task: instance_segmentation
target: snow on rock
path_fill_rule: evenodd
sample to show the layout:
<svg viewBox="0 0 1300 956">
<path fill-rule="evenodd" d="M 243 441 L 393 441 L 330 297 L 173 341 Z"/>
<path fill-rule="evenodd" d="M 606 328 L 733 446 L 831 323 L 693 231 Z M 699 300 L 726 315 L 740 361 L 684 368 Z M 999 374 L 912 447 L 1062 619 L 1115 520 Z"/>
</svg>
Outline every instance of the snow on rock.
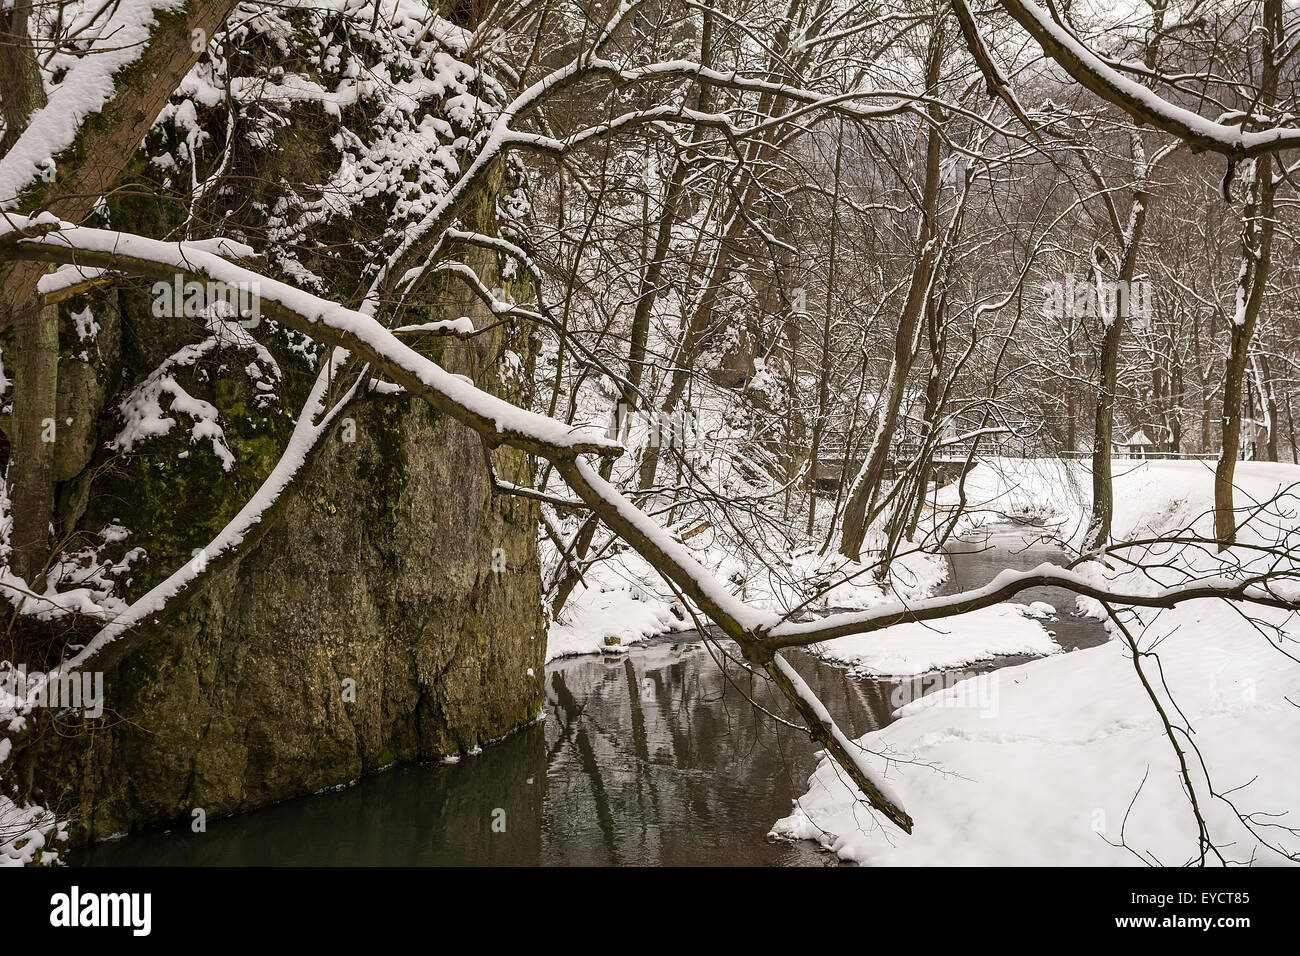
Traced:
<svg viewBox="0 0 1300 956">
<path fill-rule="evenodd" d="M 668 602 L 654 598 L 638 600 L 630 590 L 587 591 L 579 586 L 582 591 L 573 596 L 574 607 L 562 616 L 562 623 L 553 623 L 549 630 L 546 656 L 548 661 L 561 657 L 602 652 L 617 653 L 658 634 L 692 627 L 690 622 L 674 615 Z"/>
<path fill-rule="evenodd" d="M 789 575 L 785 579 L 771 573 L 760 576 L 758 601 L 772 610 L 784 610 L 801 603 L 807 591 L 814 587 L 825 592 L 809 608 L 817 610 L 841 609 L 865 610 L 884 604 L 893 598 L 914 599 L 930 596 L 948 577 L 949 568 L 946 556 L 927 553 L 905 545 L 890 566 L 888 587 L 883 587 L 874 575 L 874 568 L 846 559 L 837 553 L 820 556 L 815 553 L 796 554 L 789 562 Z"/>
<path fill-rule="evenodd" d="M 754 611 L 785 613 L 804 604 L 810 592 L 822 592 L 817 600 L 803 607 L 804 612 L 820 613 L 830 608 L 864 610 L 880 606 L 897 597 L 909 600 L 926 597 L 947 578 L 946 558 L 913 550 L 902 553 L 892 566 L 888 589 L 873 577 L 872 568 L 836 555 L 819 556 L 814 552 L 766 555 L 768 564 L 746 559 L 729 548 L 725 540 L 702 535 L 689 541 L 691 555 L 719 582 Z M 550 632 L 548 659 L 592 652 L 635 643 L 657 634 L 695 627 L 693 621 L 655 570 L 636 552 L 624 551 L 583 571 L 590 587 L 577 586 Z M 1057 647 L 1039 626 L 1017 614 L 1021 626 L 1017 642 L 989 643 L 991 653 L 978 653 L 967 643 L 960 644 L 959 664 L 1001 653 L 1052 653 Z M 1030 629 L 1040 632 L 1041 639 L 1028 636 Z M 619 644 L 608 644 L 605 638 L 616 638 Z"/>
<path fill-rule="evenodd" d="M 14 867 L 34 864 L 51 865 L 59 863 L 59 852 L 49 847 L 52 842 L 67 839 L 66 822 L 57 821 L 54 815 L 42 807 L 34 805 L 19 806 L 7 797 L 0 795 L 0 867 Z M 0 741 L 0 762 L 5 755 L 1 746 L 9 741 Z"/>
<path fill-rule="evenodd" d="M 146 439 L 168 434 L 177 422 L 168 412 L 185 415 L 194 421 L 189 431 L 191 443 L 207 442 L 225 470 L 231 470 L 236 459 L 227 444 L 217 408 L 209 402 L 193 397 L 177 379 L 179 370 L 195 366 L 204 358 L 223 349 L 239 349 L 253 352 L 256 358 L 244 367 L 244 372 L 262 393 L 256 401 L 262 409 L 274 398 L 271 392 L 281 377 L 281 372 L 271 353 L 240 326 L 209 313 L 205 320 L 210 336 L 201 342 L 185 346 L 167 359 L 128 394 L 119 407 L 124 425 L 111 443 L 111 447 L 128 453 Z"/>
<path fill-rule="evenodd" d="M 617 653 L 658 634 L 692 628 L 695 624 L 664 586 L 656 571 L 635 552 L 624 552 L 612 559 L 583 569 L 583 582 L 576 586 L 559 617 L 549 628 L 546 659 L 602 652 Z"/>
</svg>

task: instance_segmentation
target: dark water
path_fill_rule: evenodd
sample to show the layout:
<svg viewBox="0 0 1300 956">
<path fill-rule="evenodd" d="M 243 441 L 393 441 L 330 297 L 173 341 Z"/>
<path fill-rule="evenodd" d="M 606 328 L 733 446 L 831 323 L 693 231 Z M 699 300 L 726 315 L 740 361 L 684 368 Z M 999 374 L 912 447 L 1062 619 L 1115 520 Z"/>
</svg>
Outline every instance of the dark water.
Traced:
<svg viewBox="0 0 1300 956">
<path fill-rule="evenodd" d="M 691 634 L 655 640 L 618 658 L 585 657 L 556 661 L 547 668 L 547 701 L 543 721 L 452 765 L 400 766 L 336 790 L 208 824 L 207 833 L 150 832 L 72 852 L 70 863 L 92 865 L 437 864 L 442 865 L 544 864 L 733 865 L 835 865 L 835 859 L 809 843 L 767 842 L 766 833 L 775 820 L 787 814 L 815 765 L 813 744 L 751 703 L 789 718 L 788 707 L 761 681 L 719 655 L 729 650 Z M 790 658 L 852 738 L 891 720 L 895 681 L 847 679 L 843 670 L 799 652 Z M 993 538 L 968 541 L 953 547 L 953 590 L 978 586 L 1007 566 L 1027 567 L 1062 556 L 1043 544 L 1027 549 L 1004 529 Z M 1062 617 L 1050 626 L 1065 647 L 1097 643 L 1105 637 L 1097 624 Z M 1054 588 L 1022 597 L 1072 607 Z"/>
<path fill-rule="evenodd" d="M 1068 556 L 1048 538 L 1043 528 L 1033 525 L 1016 525 L 1000 522 L 950 542 L 947 548 L 951 567 L 950 577 L 936 592 L 941 595 L 981 587 L 1005 569 L 1024 571 L 1043 563 L 1065 564 Z M 1025 590 L 1013 599 L 1017 603 L 1045 602 L 1058 609 L 1055 619 L 1043 623 L 1066 651 L 1103 644 L 1109 638 L 1100 622 L 1074 614 L 1076 595 L 1059 587 L 1037 587 Z M 1032 659 L 1028 654 L 1000 657 L 995 666 L 1004 666 Z"/>
</svg>

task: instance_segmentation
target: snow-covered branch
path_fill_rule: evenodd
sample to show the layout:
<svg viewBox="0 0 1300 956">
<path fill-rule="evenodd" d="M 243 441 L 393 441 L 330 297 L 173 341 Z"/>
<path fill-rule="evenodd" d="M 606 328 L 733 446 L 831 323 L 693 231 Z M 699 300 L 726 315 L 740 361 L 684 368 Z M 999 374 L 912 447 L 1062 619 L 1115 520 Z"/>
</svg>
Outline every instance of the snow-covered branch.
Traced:
<svg viewBox="0 0 1300 956">
<path fill-rule="evenodd" d="M 1147 592 L 1124 593 L 1100 585 L 1083 573 L 1047 563 L 1027 571 L 1004 571 L 983 587 L 915 602 L 894 601 L 868 611 L 836 614 L 812 621 L 783 623 L 765 632 L 765 643 L 774 648 L 808 645 L 846 636 L 880 630 L 897 624 L 937 620 L 1002 603 L 1028 589 L 1038 587 L 1059 587 L 1079 595 L 1116 604 L 1167 609 L 1192 600 L 1215 599 L 1242 601 L 1289 610 L 1300 610 L 1300 572 L 1288 568 L 1267 573 L 1237 577 L 1219 575 Z M 1287 582 L 1291 584 L 1279 591 L 1276 586 Z"/>
<path fill-rule="evenodd" d="M 1280 127 L 1251 131 L 1216 120 L 1210 120 L 1193 111 L 1172 103 L 1124 74 L 1084 44 L 1033 0 L 1000 0 L 1002 7 L 1037 41 L 1044 51 L 1082 85 L 1100 97 L 1126 111 L 1138 121 L 1179 137 L 1194 151 L 1216 152 L 1235 159 L 1243 159 L 1300 147 L 1300 129 Z"/>
<path fill-rule="evenodd" d="M 329 301 L 237 265 L 193 243 L 168 243 L 134 235 L 61 223 L 55 232 L 0 248 L 0 258 L 22 258 L 101 267 L 169 280 L 179 274 L 201 281 L 212 281 L 256 292 L 262 312 L 301 333 L 328 344 L 349 349 L 376 366 L 384 376 L 480 433 L 493 446 L 505 443 L 549 459 L 572 458 L 581 454 L 618 455 L 622 448 L 593 429 L 572 426 L 517 407 L 476 387 L 405 345 L 372 317 Z M 52 216 L 29 217 L 6 216 L 0 236 L 53 223 Z"/>
</svg>

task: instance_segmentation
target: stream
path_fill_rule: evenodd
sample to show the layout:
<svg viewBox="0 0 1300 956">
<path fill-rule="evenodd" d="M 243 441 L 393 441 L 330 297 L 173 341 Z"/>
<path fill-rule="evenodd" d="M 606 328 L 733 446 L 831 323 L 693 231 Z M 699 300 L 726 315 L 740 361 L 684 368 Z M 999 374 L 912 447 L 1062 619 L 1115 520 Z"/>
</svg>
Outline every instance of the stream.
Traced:
<svg viewBox="0 0 1300 956">
<path fill-rule="evenodd" d="M 457 763 L 399 766 L 340 788 L 206 824 L 208 832 L 152 831 L 71 851 L 65 856 L 72 865 L 838 865 L 836 859 L 809 842 L 769 842 L 765 836 L 775 820 L 788 814 L 816 763 L 814 744 L 750 703 L 789 717 L 789 708 L 733 662 L 717 665 L 718 648 L 691 631 L 652 639 L 617 657 L 589 656 L 556 660 L 547 667 L 544 719 Z M 1033 542 L 1036 530 L 1001 523 L 948 547 L 952 573 L 939 594 L 979 587 L 1005 568 L 1024 569 L 1066 557 L 1056 547 Z M 788 656 L 851 738 L 890 723 L 897 680 L 848 679 L 844 669 L 799 651 Z M 1065 650 L 1101 644 L 1108 638 L 1099 621 L 1073 616 L 1074 596 L 1054 587 L 1024 591 L 1018 602 L 1046 601 L 1060 612 L 1047 626 Z M 994 670 L 1029 658 L 1009 655 L 962 671 Z"/>
</svg>

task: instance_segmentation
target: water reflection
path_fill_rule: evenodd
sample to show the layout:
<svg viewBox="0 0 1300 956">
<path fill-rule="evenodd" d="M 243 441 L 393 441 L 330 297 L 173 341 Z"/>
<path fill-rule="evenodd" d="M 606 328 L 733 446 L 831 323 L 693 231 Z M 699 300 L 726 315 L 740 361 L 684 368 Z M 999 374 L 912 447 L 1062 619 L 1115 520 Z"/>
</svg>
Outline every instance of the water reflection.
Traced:
<svg viewBox="0 0 1300 956">
<path fill-rule="evenodd" d="M 773 821 L 787 814 L 816 763 L 812 742 L 780 721 L 792 715 L 767 684 L 724 656 L 730 646 L 703 643 L 696 634 L 653 641 L 617 659 L 580 658 L 557 661 L 547 668 L 545 720 L 455 765 L 401 766 L 334 792 L 298 799 L 239 817 L 209 821 L 207 834 L 151 832 L 70 853 L 72 863 L 163 865 L 371 864 L 830 865 L 836 862 L 811 844 L 767 843 L 765 836 Z M 797 652 L 789 658 L 851 737 L 885 725 L 891 720 L 896 682 L 847 678 L 844 669 Z M 978 587 L 1006 566 L 1025 568 L 1063 557 L 1045 544 L 1027 548 L 1005 528 L 1000 539 L 973 539 L 953 546 L 953 576 L 944 590 Z M 1064 646 L 1084 646 L 1106 638 L 1097 623 L 1064 615 L 1052 626 Z M 1047 600 L 1066 613 L 1073 603 L 1063 591 L 1043 589 L 1021 600 Z M 1014 661 L 1004 658 L 980 670 Z"/>
<path fill-rule="evenodd" d="M 364 779 L 347 788 L 208 823 L 208 833 L 152 832 L 71 852 L 70 863 L 91 865 L 454 864 L 822 865 L 835 861 L 809 844 L 767 843 L 765 836 L 773 821 L 787 813 L 815 764 L 814 746 L 804 737 L 749 702 L 789 719 L 784 703 L 733 661 L 719 669 L 702 641 L 656 641 L 615 659 L 581 658 L 555 662 L 548 670 L 545 720 L 454 765 L 404 766 Z M 891 684 L 847 681 L 840 669 L 800 654 L 796 665 L 854 735 L 889 721 Z"/>
<path fill-rule="evenodd" d="M 1065 565 L 1071 557 L 1049 540 L 1042 527 L 999 522 L 965 534 L 963 538 L 950 541 L 947 550 L 952 573 L 937 593 L 945 594 L 982 587 L 1003 570 L 1027 571 L 1043 563 Z M 1108 635 L 1099 621 L 1074 614 L 1076 595 L 1060 587 L 1040 587 L 1024 590 L 1014 600 L 1019 603 L 1045 602 L 1056 608 L 1058 613 L 1054 620 L 1044 622 L 1046 627 L 1055 633 L 1056 640 L 1066 651 L 1094 646 L 1108 640 Z M 1002 666 L 1030 659 L 1026 654 L 1000 659 L 997 663 Z"/>
<path fill-rule="evenodd" d="M 786 814 L 815 764 L 812 744 L 802 735 L 780 723 L 771 713 L 790 719 L 784 702 L 774 698 L 768 685 L 733 663 L 718 668 L 702 643 L 656 643 L 600 667 L 584 664 L 557 667 L 549 674 L 550 697 L 548 789 L 542 829 L 543 855 L 547 863 L 787 864 L 829 861 L 809 846 L 767 845 L 764 835 L 776 818 Z M 827 704 L 857 734 L 889 721 L 891 685 L 847 682 L 841 670 L 802 655 L 797 666 L 812 685 L 831 697 Z"/>
</svg>

